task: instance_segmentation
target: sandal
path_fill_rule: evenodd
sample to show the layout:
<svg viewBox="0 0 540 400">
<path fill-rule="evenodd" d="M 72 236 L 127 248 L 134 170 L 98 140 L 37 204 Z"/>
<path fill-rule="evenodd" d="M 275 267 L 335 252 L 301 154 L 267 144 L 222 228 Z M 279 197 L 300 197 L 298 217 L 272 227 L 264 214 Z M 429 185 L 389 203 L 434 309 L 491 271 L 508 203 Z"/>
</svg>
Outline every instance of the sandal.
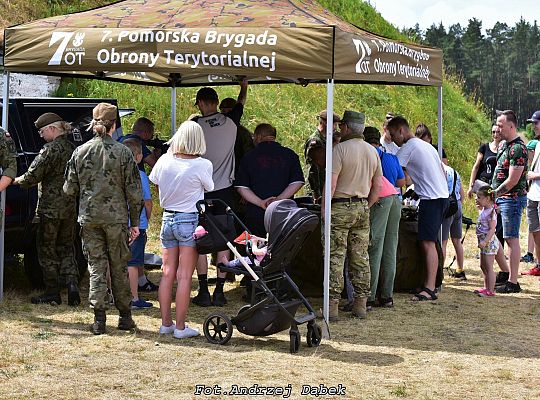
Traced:
<svg viewBox="0 0 540 400">
<path fill-rule="evenodd" d="M 429 288 L 423 287 L 420 291 L 413 296 L 412 301 L 433 301 L 438 299 L 437 295 L 436 295 L 435 291 L 430 290 Z M 428 297 L 425 295 L 421 294 L 421 292 L 425 292 L 430 296 Z"/>
<path fill-rule="evenodd" d="M 390 308 L 394 307 L 393 298 L 389 297 L 391 298 L 382 299 L 382 297 L 379 301 L 379 306 L 382 307 L 386 308 Z"/>
</svg>

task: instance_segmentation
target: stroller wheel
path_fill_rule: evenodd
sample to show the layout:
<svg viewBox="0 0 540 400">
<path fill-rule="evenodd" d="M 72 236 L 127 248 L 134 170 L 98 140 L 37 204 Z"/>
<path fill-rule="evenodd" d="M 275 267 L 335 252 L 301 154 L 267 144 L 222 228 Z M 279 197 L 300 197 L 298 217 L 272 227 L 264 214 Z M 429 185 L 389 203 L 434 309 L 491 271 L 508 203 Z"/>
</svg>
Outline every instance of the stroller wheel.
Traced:
<svg viewBox="0 0 540 400">
<path fill-rule="evenodd" d="M 229 317 L 222 312 L 217 311 L 210 314 L 205 320 L 203 326 L 203 331 L 206 338 L 210 343 L 215 344 L 223 345 L 227 343 L 232 336 L 233 330 L 233 326 L 231 321 Z"/>
<path fill-rule="evenodd" d="M 291 330 L 290 335 L 290 352 L 291 354 L 296 353 L 298 352 L 300 345 L 300 334 L 298 331 L 292 332 Z"/>
<path fill-rule="evenodd" d="M 313 325 L 309 324 L 308 325 L 307 338 L 306 336 L 308 347 L 317 347 L 320 345 L 322 336 L 322 330 L 320 326 L 318 324 L 314 323 Z"/>
</svg>

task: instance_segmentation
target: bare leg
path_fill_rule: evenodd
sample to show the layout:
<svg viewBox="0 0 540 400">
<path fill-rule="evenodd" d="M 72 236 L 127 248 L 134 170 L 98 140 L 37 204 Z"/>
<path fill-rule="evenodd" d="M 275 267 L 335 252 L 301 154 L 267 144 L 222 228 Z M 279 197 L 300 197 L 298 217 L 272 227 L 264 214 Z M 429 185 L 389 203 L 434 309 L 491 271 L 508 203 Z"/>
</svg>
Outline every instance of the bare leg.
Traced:
<svg viewBox="0 0 540 400">
<path fill-rule="evenodd" d="M 436 279 L 438 267 L 438 256 L 435 241 L 420 241 L 423 251 L 425 255 L 426 263 L 426 278 L 424 284 L 424 286 L 432 291 L 436 290 L 435 289 Z M 417 294 L 423 295 L 430 299 L 430 294 L 424 291 L 422 291 Z M 417 297 L 413 297 L 413 300 L 417 299 Z"/>
<path fill-rule="evenodd" d="M 230 258 L 230 251 L 228 250 L 224 250 L 226 251 L 221 251 L 217 253 L 217 255 L 216 260 L 218 264 L 221 263 L 226 264 L 229 262 Z M 221 272 L 218 268 L 217 275 L 220 278 L 225 278 L 226 274 L 226 272 Z"/>
<path fill-rule="evenodd" d="M 171 313 L 171 305 L 173 284 L 177 274 L 179 255 L 179 247 L 173 247 L 175 248 L 163 249 L 163 260 L 162 269 L 163 273 L 161 279 L 158 292 L 158 298 L 160 305 L 160 309 L 163 326 L 171 326 L 173 323 Z"/>
<path fill-rule="evenodd" d="M 128 271 L 130 287 L 131 293 L 133 300 L 138 300 L 138 277 L 139 277 L 138 273 L 140 269 L 140 267 L 136 266 L 128 266 Z"/>
<path fill-rule="evenodd" d="M 504 253 L 504 249 L 502 245 L 500 245 L 496 255 L 495 259 L 501 271 L 509 273 L 510 269 Z"/>
<path fill-rule="evenodd" d="M 484 267 L 483 272 L 484 270 L 484 276 L 485 288 L 494 293 L 495 287 L 495 273 L 493 269 L 494 255 L 481 255 L 484 259 Z"/>
<path fill-rule="evenodd" d="M 460 238 L 451 238 L 455 250 L 457 263 L 459 269 L 463 270 L 464 264 L 464 250 Z"/>
<path fill-rule="evenodd" d="M 442 243 L 442 249 L 443 261 L 443 265 L 444 265 L 446 261 L 447 247 L 448 240 L 444 240 Z"/>
<path fill-rule="evenodd" d="M 176 294 L 176 325 L 177 329 L 181 330 L 185 329 L 185 321 L 190 300 L 191 285 L 192 277 L 198 258 L 198 253 L 194 247 L 182 246 L 181 245 L 179 253 L 179 267 L 177 270 L 176 276 L 178 284 Z"/>
<path fill-rule="evenodd" d="M 206 275 L 208 271 L 208 263 L 207 256 L 205 255 L 199 255 L 196 268 L 197 270 L 197 274 L 200 275 Z"/>
</svg>

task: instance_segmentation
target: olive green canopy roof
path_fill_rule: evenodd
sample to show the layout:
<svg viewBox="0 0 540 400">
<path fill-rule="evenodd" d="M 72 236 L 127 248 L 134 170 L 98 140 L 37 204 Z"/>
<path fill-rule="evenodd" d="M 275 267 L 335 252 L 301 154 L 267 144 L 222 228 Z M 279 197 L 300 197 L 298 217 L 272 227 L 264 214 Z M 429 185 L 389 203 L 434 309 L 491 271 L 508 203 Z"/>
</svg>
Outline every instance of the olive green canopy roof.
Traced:
<svg viewBox="0 0 540 400">
<path fill-rule="evenodd" d="M 79 76 L 164 86 L 193 86 L 230 83 L 244 76 L 252 83 L 294 82 L 302 83 L 321 82 L 332 79 L 339 83 L 377 83 L 440 86 L 442 79 L 442 50 L 401 43 L 366 32 L 340 19 L 311 0 L 126 0 L 84 12 L 53 17 L 11 27 L 5 30 L 5 69 L 12 72 L 67 76 Z"/>
</svg>

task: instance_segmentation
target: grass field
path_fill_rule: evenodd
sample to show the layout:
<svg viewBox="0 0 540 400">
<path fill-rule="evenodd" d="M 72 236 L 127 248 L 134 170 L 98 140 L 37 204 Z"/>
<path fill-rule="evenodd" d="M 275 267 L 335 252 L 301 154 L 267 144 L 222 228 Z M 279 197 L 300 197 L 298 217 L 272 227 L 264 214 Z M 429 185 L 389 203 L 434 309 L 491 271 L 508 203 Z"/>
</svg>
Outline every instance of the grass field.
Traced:
<svg viewBox="0 0 540 400">
<path fill-rule="evenodd" d="M 395 309 L 374 309 L 364 321 L 350 319 L 343 312 L 341 321 L 330 326 L 331 340 L 324 340 L 319 348 L 308 348 L 305 343 L 306 325 L 301 326 L 302 342 L 299 353 L 289 355 L 289 338 L 286 332 L 263 338 L 248 337 L 236 331 L 227 346 L 213 346 L 202 337 L 178 341 L 171 337 L 160 337 L 157 333 L 160 323 L 157 296 L 150 294 L 153 309 L 133 312 L 139 329 L 131 334 L 116 330 L 117 311 L 109 311 L 107 335 L 94 336 L 87 330 L 94 316 L 86 300 L 79 308 L 30 305 L 29 298 L 33 293 L 25 286 L 21 268 L 16 265 L 7 266 L 5 301 L 0 304 L 0 399 L 222 399 L 223 395 L 195 395 L 196 385 L 217 386 L 228 392 L 235 385 L 250 387 L 254 385 L 292 387 L 292 399 L 315 398 L 301 395 L 302 385 L 345 386 L 345 396 L 321 396 L 321 398 L 370 399 L 539 399 L 540 391 L 537 381 L 540 359 L 537 337 L 540 319 L 539 282 L 536 277 L 522 277 L 521 282 L 524 291 L 516 295 L 499 295 L 490 299 L 476 297 L 471 290 L 481 285 L 474 234 L 469 233 L 466 242 L 466 269 L 469 281 L 460 283 L 446 277 L 439 301 L 414 304 L 408 294 L 395 294 Z M 238 283 L 228 283 L 225 290 L 230 303 L 222 311 L 234 316 L 243 303 Z M 201 329 L 205 317 L 212 310 L 191 306 L 187 322 Z M 236 397 L 246 399 L 270 399 L 284 396 L 249 395 Z M 160 270 L 152 270 L 148 272 L 153 281 L 159 281 Z M 316 308 L 321 307 L 321 299 L 311 299 Z M 86 297 L 87 279 L 82 289 Z M 196 282 L 194 278 L 192 289 L 195 295 Z"/>
</svg>

